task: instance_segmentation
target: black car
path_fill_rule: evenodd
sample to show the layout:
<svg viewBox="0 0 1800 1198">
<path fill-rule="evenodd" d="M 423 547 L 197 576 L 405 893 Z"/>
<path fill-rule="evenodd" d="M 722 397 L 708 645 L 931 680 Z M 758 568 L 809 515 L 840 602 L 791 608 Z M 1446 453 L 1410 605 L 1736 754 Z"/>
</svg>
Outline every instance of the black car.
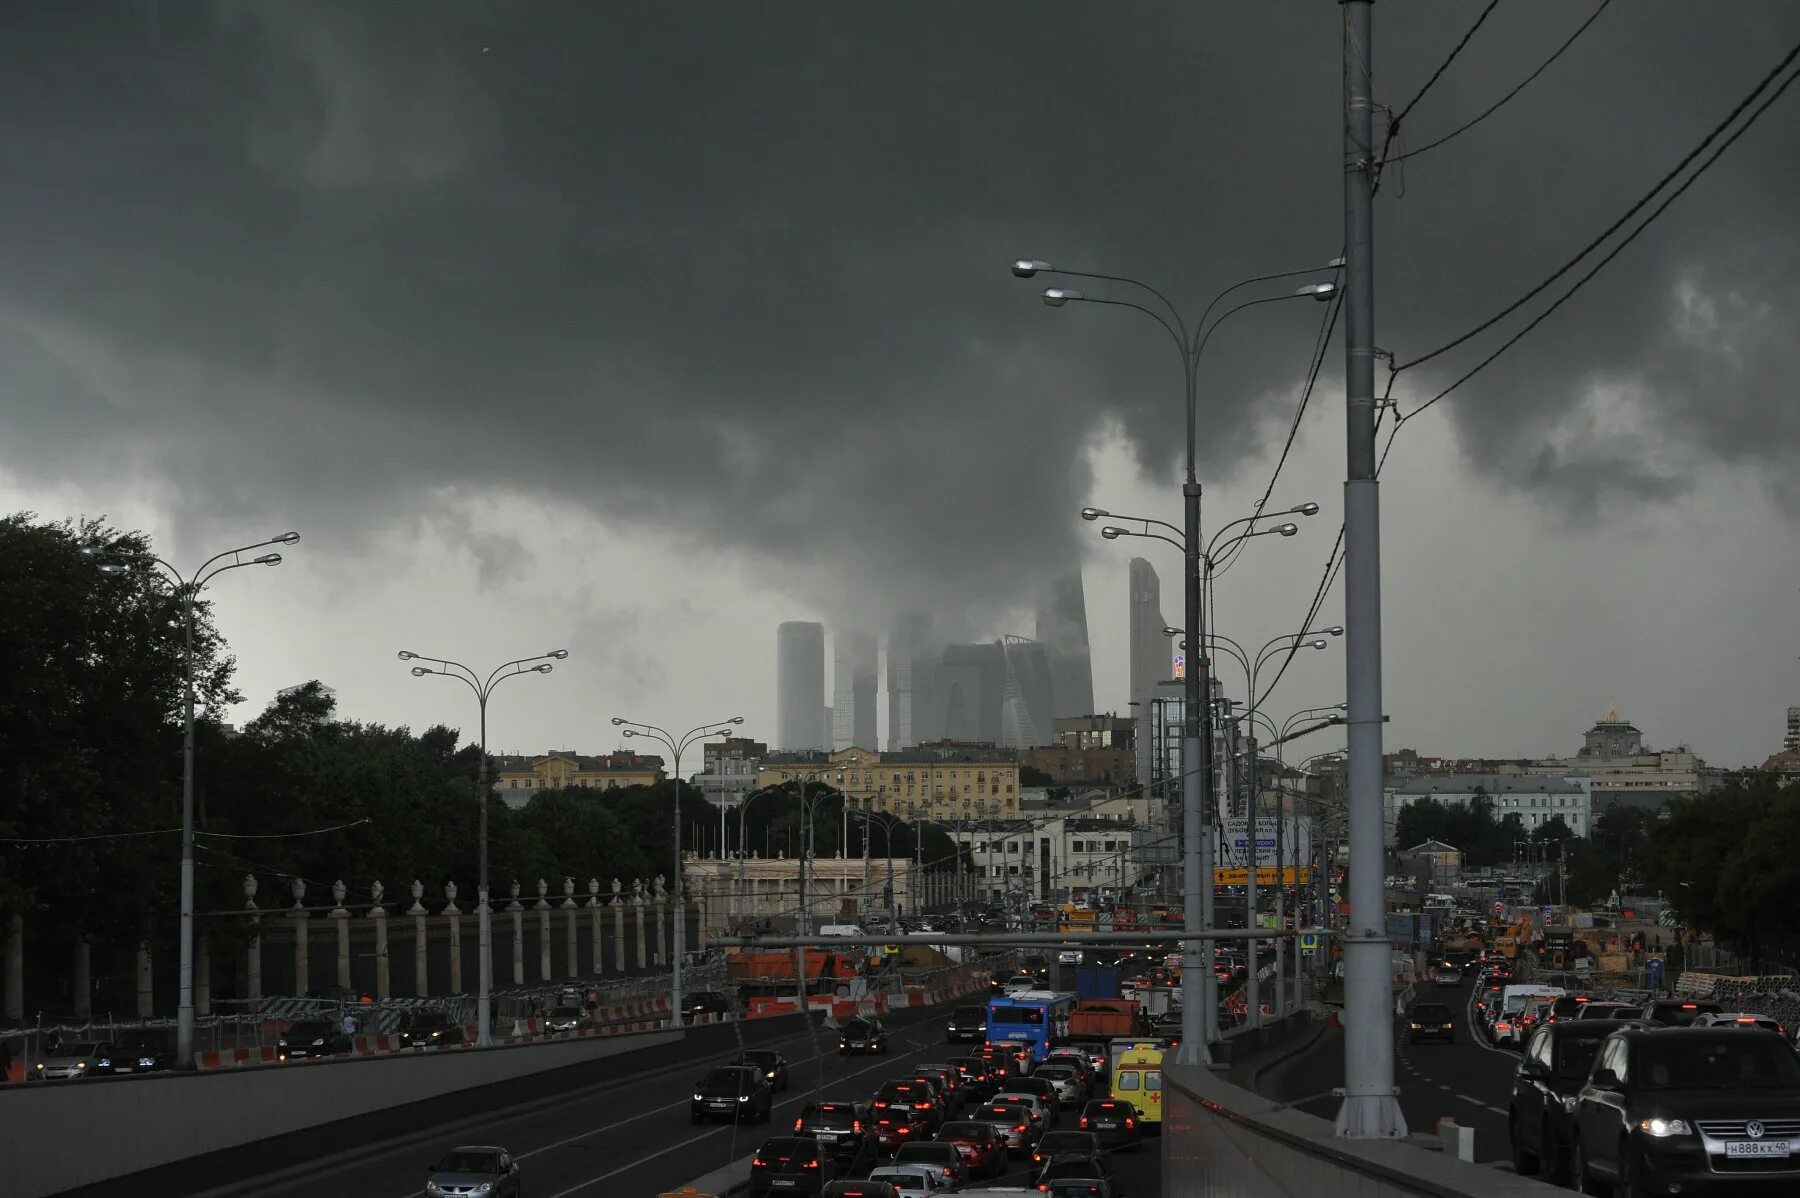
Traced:
<svg viewBox="0 0 1800 1198">
<path fill-rule="evenodd" d="M 1135 1149 L 1140 1146 L 1142 1130 L 1136 1107 L 1128 1101 L 1111 1099 L 1099 1099 L 1087 1102 L 1081 1113 L 1078 1126 L 1084 1131 L 1092 1133 L 1103 1147 L 1123 1147 Z"/>
<path fill-rule="evenodd" d="M 1619 1030 L 1605 1040 L 1577 1099 L 1570 1169 L 1575 1184 L 1588 1193 L 1609 1182 L 1617 1198 L 1636 1198 L 1647 1193 L 1716 1194 L 1800 1194 L 1800 1056 L 1774 1032 L 1728 1028 L 1659 1028 Z"/>
<path fill-rule="evenodd" d="M 1104 1181 L 1110 1186 L 1102 1191 L 1117 1198 L 1123 1198 L 1124 1192 L 1107 1164 L 1104 1155 L 1087 1157 L 1075 1155 L 1060 1155 L 1046 1162 L 1033 1181 L 1039 1190 L 1049 1191 L 1060 1181 Z"/>
<path fill-rule="evenodd" d="M 889 1081 L 877 1091 L 872 1106 L 878 1123 L 902 1119 L 924 1126 L 927 1135 L 935 1131 L 942 1121 L 945 1110 L 938 1094 L 927 1081 L 916 1079 Z"/>
<path fill-rule="evenodd" d="M 725 1066 L 711 1070 L 695 1085 L 691 1102 L 691 1122 L 697 1124 L 714 1119 L 724 1119 L 736 1122 L 769 1120 L 772 1109 L 772 1090 L 761 1070 L 742 1066 Z"/>
<path fill-rule="evenodd" d="M 439 1046 L 463 1043 L 464 1039 L 463 1027 L 446 1013 L 439 1011 L 421 1011 L 409 1015 L 398 1030 L 401 1044 L 408 1047 Z"/>
<path fill-rule="evenodd" d="M 714 991 L 698 991 L 684 996 L 682 1007 L 683 1023 L 692 1023 L 697 1015 L 731 1015 L 735 1009 L 732 1000 L 727 995 Z"/>
<path fill-rule="evenodd" d="M 794 1122 L 794 1135 L 811 1139 L 824 1146 L 851 1172 L 860 1171 L 865 1159 L 872 1164 L 879 1156 L 873 1113 L 866 1105 L 848 1101 L 828 1101 L 820 1103 L 808 1103 Z"/>
<path fill-rule="evenodd" d="M 175 1056 L 173 1044 L 168 1036 L 151 1031 L 127 1032 L 114 1046 L 108 1059 L 110 1063 L 106 1072 L 113 1074 L 134 1074 L 165 1071 L 171 1068 Z"/>
<path fill-rule="evenodd" d="M 1104 1154 L 1104 1148 L 1097 1134 L 1090 1129 L 1049 1131 L 1045 1133 L 1033 1148 L 1032 1159 L 1033 1166 L 1039 1168 L 1056 1158 L 1079 1158 L 1096 1157 Z"/>
<path fill-rule="evenodd" d="M 304 1021 L 293 1024 L 276 1039 L 277 1058 L 282 1060 L 325 1057 L 351 1052 L 352 1044 L 350 1037 L 344 1033 L 339 1025 L 322 1021 Z"/>
<path fill-rule="evenodd" d="M 1645 1006 L 1642 1015 L 1646 1021 L 1666 1027 L 1688 1027 L 1695 1019 L 1704 1014 L 1719 1014 L 1722 1010 L 1721 1006 L 1714 1002 L 1667 999 L 1651 1002 Z"/>
<path fill-rule="evenodd" d="M 1407 1017 L 1407 1037 L 1409 1043 L 1416 1043 L 1423 1039 L 1440 1039 L 1454 1044 L 1455 1038 L 1455 1014 L 1449 1006 L 1436 1003 L 1417 1003 L 1409 1011 Z"/>
<path fill-rule="evenodd" d="M 840 1030 L 838 1051 L 840 1055 L 877 1053 L 884 1054 L 888 1051 L 887 1037 L 881 1023 L 874 1019 L 859 1018 L 846 1022 Z"/>
<path fill-rule="evenodd" d="M 1517 1173 L 1528 1175 L 1541 1172 L 1549 1182 L 1566 1184 L 1573 1125 L 1572 1107 L 1605 1038 L 1620 1030 L 1617 1020 L 1569 1019 L 1537 1029 L 1526 1044 L 1515 1075 L 1508 1119 L 1512 1159 Z"/>
<path fill-rule="evenodd" d="M 781 1052 L 770 1049 L 751 1049 L 743 1051 L 728 1064 L 734 1065 L 759 1069 L 772 1089 L 785 1092 L 790 1086 L 789 1064 Z"/>
<path fill-rule="evenodd" d="M 978 1006 L 963 1006 L 955 1009 L 946 1024 L 946 1042 L 984 1042 L 986 1035 L 986 1008 Z"/>
<path fill-rule="evenodd" d="M 957 1071 L 962 1080 L 962 1092 L 975 1102 L 984 1101 L 999 1090 L 999 1076 L 995 1068 L 979 1057 L 961 1057 L 952 1059 L 948 1064 Z"/>
<path fill-rule="evenodd" d="M 772 1193 L 821 1194 L 827 1184 L 839 1178 L 843 1171 L 832 1152 L 814 1140 L 785 1136 L 769 1139 L 754 1155 L 751 1165 L 750 1193 L 753 1198 L 761 1198 Z"/>
</svg>

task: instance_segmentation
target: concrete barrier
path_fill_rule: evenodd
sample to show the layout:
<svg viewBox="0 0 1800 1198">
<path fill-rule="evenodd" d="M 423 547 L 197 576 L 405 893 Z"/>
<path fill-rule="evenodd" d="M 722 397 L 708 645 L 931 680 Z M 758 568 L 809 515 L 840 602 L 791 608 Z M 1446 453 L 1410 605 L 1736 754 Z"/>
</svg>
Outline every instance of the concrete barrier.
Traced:
<svg viewBox="0 0 1800 1198">
<path fill-rule="evenodd" d="M 442 1051 L 352 1057 L 319 1067 L 241 1065 L 209 1072 L 0 1088 L 0 1123 L 9 1144 L 31 1148 L 7 1153 L 5 1193 L 11 1198 L 32 1198 L 313 1127 L 322 1119 L 347 1119 L 447 1094 L 680 1040 L 681 1032 L 662 1030 L 648 1033 L 550 1039 L 509 1049 Z"/>
<path fill-rule="evenodd" d="M 1286 1107 L 1220 1079 L 1207 1070 L 1171 1065 L 1164 1069 L 1164 1118 L 1161 1145 L 1163 1198 L 1241 1198 L 1246 1195 L 1283 1195 L 1289 1198 L 1399 1198 L 1549 1198 L 1569 1192 L 1536 1180 L 1471 1163 L 1400 1140 L 1355 1140 L 1336 1137 L 1329 1122 Z"/>
</svg>

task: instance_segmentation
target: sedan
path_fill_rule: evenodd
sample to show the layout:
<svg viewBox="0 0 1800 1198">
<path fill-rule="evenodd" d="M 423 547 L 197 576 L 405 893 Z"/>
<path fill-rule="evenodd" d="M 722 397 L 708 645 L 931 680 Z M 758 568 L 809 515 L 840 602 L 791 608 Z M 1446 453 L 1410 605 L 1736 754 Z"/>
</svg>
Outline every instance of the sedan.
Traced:
<svg viewBox="0 0 1800 1198">
<path fill-rule="evenodd" d="M 961 1156 L 970 1175 L 990 1178 L 1000 1176 L 1005 1170 L 1007 1149 L 1005 1144 L 996 1134 L 992 1125 L 981 1121 L 965 1120 L 946 1124 L 937 1136 L 937 1142 L 952 1144 Z"/>
<path fill-rule="evenodd" d="M 428 1011 L 412 1014 L 399 1030 L 401 1045 L 409 1047 L 432 1047 L 463 1043 L 463 1028 L 443 1012 Z"/>
<path fill-rule="evenodd" d="M 110 1072 L 114 1050 L 113 1043 L 102 1041 L 76 1041 L 61 1044 L 56 1048 L 47 1051 L 42 1060 L 36 1062 L 32 1077 L 40 1081 L 77 1080 Z"/>
<path fill-rule="evenodd" d="M 984 1041 L 986 1033 L 986 1008 L 979 1006 L 961 1006 L 953 1011 L 946 1025 L 946 1042 L 952 1043 L 965 1042 L 978 1043 Z"/>
<path fill-rule="evenodd" d="M 1455 1042 L 1455 1015 L 1449 1006 L 1436 1003 L 1420 1003 L 1413 1006 L 1407 1015 L 1408 1043 L 1416 1043 L 1425 1038 L 1441 1039 L 1451 1043 Z"/>
<path fill-rule="evenodd" d="M 294 1024 L 276 1040 L 277 1058 L 281 1060 L 323 1057 L 348 1053 L 352 1046 L 350 1038 L 337 1025 L 322 1021 L 308 1021 Z"/>
<path fill-rule="evenodd" d="M 989 1124 L 1010 1152 L 1022 1154 L 1028 1152 L 1037 1135 L 1030 1110 L 1018 1102 L 992 1102 L 984 1104 L 971 1114 L 971 1120 Z"/>
<path fill-rule="evenodd" d="M 1074 1106 L 1085 1099 L 1086 1083 L 1076 1067 L 1065 1064 L 1046 1063 L 1033 1072 L 1032 1077 L 1049 1082 L 1059 1103 L 1066 1106 Z"/>
<path fill-rule="evenodd" d="M 894 1164 L 879 1166 L 871 1170 L 868 1176 L 869 1181 L 892 1186 L 898 1198 L 929 1198 L 947 1187 L 941 1186 L 932 1172 L 924 1168 Z"/>
<path fill-rule="evenodd" d="M 110 1057 L 110 1072 L 114 1074 L 133 1074 L 163 1071 L 172 1067 L 174 1051 L 168 1039 L 149 1032 L 136 1032 L 129 1034 L 115 1046 Z"/>
<path fill-rule="evenodd" d="M 1434 974 L 1434 985 L 1438 987 L 1457 988 L 1461 986 L 1463 979 L 1462 971 L 1456 967 L 1445 964 L 1438 967 Z"/>
<path fill-rule="evenodd" d="M 733 1066 L 754 1068 L 761 1072 L 770 1086 L 777 1091 L 787 1091 L 790 1086 L 789 1064 L 781 1052 L 770 1049 L 750 1049 L 742 1052 L 729 1064 Z"/>
<path fill-rule="evenodd" d="M 519 1198 L 521 1191 L 519 1166 L 503 1148 L 479 1145 L 455 1147 L 429 1167 L 423 1192 L 431 1198 L 447 1195 L 481 1195 L 485 1198 Z"/>
<path fill-rule="evenodd" d="M 1137 1148 L 1141 1143 L 1140 1121 L 1136 1107 L 1126 1100 L 1102 1099 L 1089 1102 L 1080 1114 L 1079 1127 L 1094 1134 L 1103 1146 Z"/>
<path fill-rule="evenodd" d="M 830 1151 L 807 1139 L 784 1136 L 766 1141 L 751 1159 L 751 1194 L 766 1194 L 773 1190 L 785 1192 L 820 1194 L 828 1184 L 841 1176 L 839 1163 Z"/>
<path fill-rule="evenodd" d="M 576 1006 L 559 1006 L 554 1008 L 545 1016 L 543 1021 L 545 1030 L 550 1033 L 565 1033 L 578 1031 L 586 1019 L 586 1013 L 583 1008 Z"/>
<path fill-rule="evenodd" d="M 872 1019 L 856 1019 L 845 1023 L 840 1032 L 838 1051 L 840 1055 L 861 1054 L 885 1054 L 888 1050 L 887 1038 L 880 1021 Z"/>
</svg>

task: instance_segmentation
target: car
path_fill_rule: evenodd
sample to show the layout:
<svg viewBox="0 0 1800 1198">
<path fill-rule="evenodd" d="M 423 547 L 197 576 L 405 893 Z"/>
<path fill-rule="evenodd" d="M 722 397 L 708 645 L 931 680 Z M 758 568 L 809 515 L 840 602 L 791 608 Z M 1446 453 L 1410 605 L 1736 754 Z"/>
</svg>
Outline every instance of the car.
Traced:
<svg viewBox="0 0 1800 1198">
<path fill-rule="evenodd" d="M 872 1105 L 877 1118 L 898 1110 L 906 1110 L 925 1117 L 935 1125 L 943 1112 L 940 1094 L 926 1078 L 908 1076 L 885 1083 L 876 1093 Z"/>
<path fill-rule="evenodd" d="M 491 1145 L 469 1145 L 452 1148 L 429 1167 L 423 1193 L 432 1198 L 447 1195 L 481 1195 L 485 1198 L 519 1198 L 521 1191 L 520 1166 L 505 1149 Z"/>
<path fill-rule="evenodd" d="M 902 1145 L 894 1154 L 892 1163 L 930 1171 L 943 1188 L 960 1185 L 969 1179 L 969 1170 L 958 1147 L 951 1143 L 935 1141 L 920 1141 Z"/>
<path fill-rule="evenodd" d="M 770 1049 L 748 1049 L 740 1052 L 729 1064 L 734 1066 L 749 1067 L 759 1070 L 774 1091 L 785 1091 L 789 1089 L 791 1082 L 788 1063 L 781 1052 Z"/>
<path fill-rule="evenodd" d="M 772 1115 L 772 1090 L 760 1069 L 742 1066 L 723 1066 L 712 1069 L 695 1084 L 690 1105 L 691 1123 L 697 1124 L 720 1118 L 733 1122 L 767 1121 Z"/>
<path fill-rule="evenodd" d="M 865 1179 L 838 1179 L 826 1184 L 822 1192 L 822 1198 L 899 1198 L 899 1192 L 887 1181 L 873 1181 Z"/>
<path fill-rule="evenodd" d="M 1053 1184 L 1059 1181 L 1100 1181 L 1110 1185 L 1112 1194 L 1122 1197 L 1122 1191 L 1104 1155 L 1060 1154 L 1047 1160 L 1034 1178 L 1034 1183 L 1040 1191 L 1048 1191 Z"/>
<path fill-rule="evenodd" d="M 886 1183 L 893 1187 L 900 1198 L 928 1198 L 946 1188 L 938 1183 L 936 1176 L 932 1171 L 921 1166 L 887 1164 L 871 1169 L 868 1180 Z"/>
<path fill-rule="evenodd" d="M 961 1091 L 973 1101 L 982 1101 L 998 1090 L 999 1082 L 998 1070 L 980 1057 L 954 1058 L 949 1064 L 956 1070 L 962 1080 Z"/>
<path fill-rule="evenodd" d="M 1092 1133 L 1103 1147 L 1121 1147 L 1135 1149 L 1141 1145 L 1141 1122 L 1136 1106 L 1127 1101 L 1108 1098 L 1089 1101 L 1080 1114 L 1078 1126 L 1081 1130 Z"/>
<path fill-rule="evenodd" d="M 1040 1134 L 1029 1107 L 1022 1103 L 1009 1101 L 991 1101 L 983 1104 L 970 1114 L 971 1120 L 987 1123 L 994 1128 L 996 1136 L 1004 1142 L 1009 1152 L 1020 1154 L 1027 1153 Z"/>
<path fill-rule="evenodd" d="M 175 1056 L 173 1043 L 167 1034 L 149 1030 L 135 1030 L 127 1033 L 114 1045 L 109 1057 L 109 1073 L 122 1075 L 165 1071 L 171 1067 Z"/>
<path fill-rule="evenodd" d="M 938 1142 L 952 1144 L 961 1156 L 970 1176 L 990 1178 L 999 1176 L 1006 1170 L 1007 1146 L 996 1134 L 993 1126 L 987 1123 L 973 1120 L 958 1120 L 944 1125 L 935 1137 Z"/>
<path fill-rule="evenodd" d="M 846 1100 L 807 1103 L 794 1122 L 794 1135 L 811 1139 L 828 1148 L 849 1171 L 857 1171 L 866 1156 L 871 1161 L 880 1155 L 873 1113 L 866 1105 Z"/>
<path fill-rule="evenodd" d="M 34 1064 L 32 1079 L 38 1081 L 78 1080 L 110 1073 L 115 1045 L 109 1041 L 69 1041 L 47 1050 Z"/>
<path fill-rule="evenodd" d="M 1603 1042 L 1619 1028 L 1618 1021 L 1577 1019 L 1539 1027 L 1530 1037 L 1516 1069 L 1508 1113 L 1508 1131 L 1514 1170 L 1521 1175 L 1541 1174 L 1553 1184 L 1567 1184 L 1574 1101 Z"/>
<path fill-rule="evenodd" d="M 1438 967 L 1434 973 L 1434 985 L 1438 987 L 1460 988 L 1463 981 L 1463 971 L 1457 967 L 1446 964 Z"/>
<path fill-rule="evenodd" d="M 1009 1091 L 1019 1093 L 1035 1095 L 1043 1106 L 1048 1119 L 1053 1123 L 1060 1112 L 1062 1103 L 1058 1094 L 1058 1086 L 1049 1079 L 1041 1076 L 1035 1069 L 1030 1075 L 1009 1080 L 1003 1088 L 1003 1092 Z"/>
<path fill-rule="evenodd" d="M 1014 1103 L 1025 1107 L 1034 1126 L 1035 1138 L 1050 1130 L 1054 1124 L 1054 1117 L 1050 1106 L 1042 1096 L 1031 1092 L 1015 1090 L 1010 1085 L 1002 1089 L 995 1097 L 994 1102 Z"/>
<path fill-rule="evenodd" d="M 1690 1026 L 1699 1027 L 1733 1027 L 1741 1029 L 1754 1028 L 1770 1031 L 1785 1037 L 1785 1029 L 1778 1021 L 1766 1015 L 1746 1012 L 1719 1012 L 1706 1014 L 1697 1017 Z"/>
<path fill-rule="evenodd" d="M 587 1012 L 580 1006 L 567 1005 L 553 1007 L 543 1018 L 544 1031 L 551 1033 L 564 1033 L 578 1031 L 587 1019 Z"/>
<path fill-rule="evenodd" d="M 941 1123 L 941 1109 L 934 1093 L 923 1082 L 895 1081 L 886 1084 L 878 1091 L 871 1105 L 878 1144 L 883 1150 L 896 1150 L 905 1144 L 930 1137 Z"/>
<path fill-rule="evenodd" d="M 840 1030 L 838 1050 L 839 1055 L 862 1054 L 885 1054 L 888 1050 L 887 1036 L 879 1020 L 871 1018 L 858 1018 L 847 1021 Z"/>
<path fill-rule="evenodd" d="M 946 1043 L 975 1043 L 984 1042 L 986 1034 L 986 1008 L 979 1006 L 960 1006 L 953 1011 L 946 1025 Z"/>
<path fill-rule="evenodd" d="M 462 1043 L 464 1039 L 464 1028 L 444 1011 L 419 1011 L 408 1014 L 398 1030 L 401 1046 L 406 1047 L 435 1047 Z"/>
<path fill-rule="evenodd" d="M 1062 1157 L 1092 1157 L 1104 1154 L 1104 1148 L 1098 1135 L 1091 1130 L 1059 1130 L 1047 1132 L 1033 1147 L 1031 1158 L 1034 1169 L 1039 1169 L 1053 1158 Z"/>
<path fill-rule="evenodd" d="M 1036 1180 L 1037 1191 L 1063 1198 L 1093 1198 L 1098 1195 L 1108 1198 L 1123 1198 L 1123 1192 L 1113 1180 L 1102 1171 L 1098 1159 L 1086 1161 L 1072 1160 L 1059 1162 L 1046 1166 Z"/>
<path fill-rule="evenodd" d="M 1083 1047 L 1066 1045 L 1052 1048 L 1047 1055 L 1043 1064 L 1065 1064 L 1077 1068 L 1085 1085 L 1091 1085 L 1097 1077 L 1097 1067 L 1091 1054 Z"/>
<path fill-rule="evenodd" d="M 1074 1065 L 1057 1063 L 1048 1060 L 1033 1071 L 1032 1078 L 1049 1082 L 1060 1105 L 1072 1107 L 1085 1100 L 1087 1088 L 1083 1070 Z"/>
<path fill-rule="evenodd" d="M 1589 1194 L 1605 1184 L 1620 1196 L 1654 1193 L 1709 1194 L 1800 1194 L 1800 1056 L 1778 1037 L 1728 1028 L 1621 1029 L 1605 1040 L 1575 1103 L 1571 1167 L 1572 1184 Z"/>
<path fill-rule="evenodd" d="M 1524 1044 L 1536 1027 L 1551 1023 L 1550 1014 L 1555 1000 L 1554 996 L 1532 996 L 1527 999 L 1513 1023 L 1512 1032 L 1512 1045 L 1522 1049 Z"/>
<path fill-rule="evenodd" d="M 1454 1044 L 1456 1022 L 1454 1012 L 1449 1006 L 1438 1003 L 1417 1003 L 1407 1013 L 1407 1043 L 1417 1043 L 1423 1039 L 1438 1039 Z"/>
<path fill-rule="evenodd" d="M 343 1032 L 339 1025 L 323 1021 L 304 1021 L 295 1023 L 277 1037 L 276 1054 L 279 1060 L 327 1057 L 351 1052 L 351 1038 Z"/>
<path fill-rule="evenodd" d="M 842 1171 L 835 1154 L 811 1139 L 789 1136 L 768 1139 L 756 1152 L 751 1161 L 750 1195 L 755 1198 L 773 1193 L 822 1194 L 827 1185 L 841 1176 Z"/>
<path fill-rule="evenodd" d="M 962 1081 L 961 1074 L 946 1062 L 921 1062 L 913 1066 L 913 1074 L 917 1077 L 924 1077 L 934 1082 L 941 1091 L 947 1106 L 953 1108 L 960 1100 Z"/>
<path fill-rule="evenodd" d="M 1109 1049 L 1107 1043 L 1100 1041 L 1083 1041 L 1070 1045 L 1065 1049 L 1056 1051 L 1077 1051 L 1084 1055 L 1090 1064 L 1092 1077 L 1097 1081 L 1105 1076 L 1109 1066 Z"/>
<path fill-rule="evenodd" d="M 1675 999 L 1664 999 L 1646 1003 L 1642 1017 L 1649 1022 L 1668 1027 L 1683 1027 L 1691 1025 L 1700 1015 L 1720 1013 L 1722 1008 L 1718 1003 Z"/>
<path fill-rule="evenodd" d="M 1593 1001 L 1591 994 L 1569 993 L 1555 997 L 1544 1015 L 1543 1022 L 1549 1024 L 1578 1018 L 1581 1011 Z"/>
<path fill-rule="evenodd" d="M 1631 1019 L 1640 1018 L 1642 1011 L 1641 1007 L 1617 1001 L 1595 1001 L 1585 1004 L 1575 1016 L 1576 1021 Z"/>
<path fill-rule="evenodd" d="M 1059 965 L 1080 965 L 1083 961 L 1083 951 L 1078 948 L 1071 947 L 1059 950 L 1057 960 Z"/>
<path fill-rule="evenodd" d="M 725 994 L 715 991 L 697 991 L 685 995 L 682 1004 L 683 1023 L 691 1024 L 697 1016 L 706 1015 L 724 1016 L 735 1013 L 735 1006 L 731 998 Z"/>
</svg>

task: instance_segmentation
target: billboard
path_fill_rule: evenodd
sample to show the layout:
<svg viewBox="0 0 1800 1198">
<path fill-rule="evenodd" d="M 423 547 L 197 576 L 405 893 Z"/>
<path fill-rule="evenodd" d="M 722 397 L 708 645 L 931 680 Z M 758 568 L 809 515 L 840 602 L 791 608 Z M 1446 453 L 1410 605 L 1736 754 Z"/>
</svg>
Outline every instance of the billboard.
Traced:
<svg viewBox="0 0 1800 1198">
<path fill-rule="evenodd" d="M 1227 868 L 1214 868 L 1214 881 L 1216 886 L 1248 886 L 1248 868 Z M 1292 866 L 1285 866 L 1279 872 L 1282 882 L 1289 885 L 1306 884 L 1311 881 L 1311 869 L 1302 865 L 1297 872 Z M 1277 870 L 1271 866 L 1265 866 L 1258 869 L 1258 885 L 1271 887 L 1277 884 Z"/>
<path fill-rule="evenodd" d="M 1289 817 L 1281 821 L 1281 861 L 1276 861 L 1277 821 L 1273 816 L 1260 816 L 1257 821 L 1257 840 L 1256 863 L 1260 869 L 1272 870 L 1278 865 L 1292 869 L 1297 845 L 1298 859 L 1303 865 L 1311 862 L 1312 822 L 1310 817 Z M 1245 871 L 1250 867 L 1249 822 L 1248 817 L 1227 817 L 1221 821 L 1224 842 L 1223 865 Z"/>
</svg>

